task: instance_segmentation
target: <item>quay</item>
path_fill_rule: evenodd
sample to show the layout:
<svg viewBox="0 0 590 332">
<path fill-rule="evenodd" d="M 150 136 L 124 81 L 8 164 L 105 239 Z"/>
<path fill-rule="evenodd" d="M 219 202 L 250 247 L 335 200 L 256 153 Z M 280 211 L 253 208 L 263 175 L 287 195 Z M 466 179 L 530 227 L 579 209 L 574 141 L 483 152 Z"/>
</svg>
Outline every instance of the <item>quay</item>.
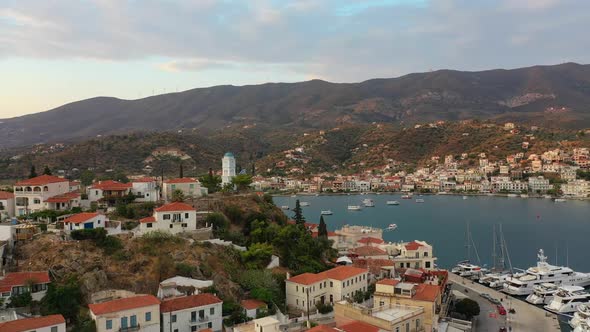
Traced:
<svg viewBox="0 0 590 332">
<path fill-rule="evenodd" d="M 486 293 L 501 301 L 507 312 L 510 308 L 516 310 L 514 314 L 507 313 L 505 324 L 507 331 L 520 332 L 560 331 L 559 321 L 556 315 L 526 302 L 482 285 L 474 281 L 449 273 L 449 281 L 453 283 L 453 289 L 460 291 L 468 290 L 466 295 L 480 303 L 487 301 L 478 295 Z M 498 331 L 497 326 L 503 324 L 498 321 L 503 317 L 499 315 L 490 315 L 482 306 L 480 314 L 477 318 L 474 331 L 480 332 L 487 331 Z"/>
</svg>

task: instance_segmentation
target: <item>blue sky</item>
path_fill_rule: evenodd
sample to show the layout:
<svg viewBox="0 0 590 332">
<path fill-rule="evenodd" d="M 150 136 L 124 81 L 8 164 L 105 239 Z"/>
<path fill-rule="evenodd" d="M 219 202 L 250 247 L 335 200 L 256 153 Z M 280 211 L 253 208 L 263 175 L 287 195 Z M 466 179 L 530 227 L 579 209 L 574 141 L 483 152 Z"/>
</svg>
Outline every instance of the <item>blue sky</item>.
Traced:
<svg viewBox="0 0 590 332">
<path fill-rule="evenodd" d="M 251 0 L 142 1 L 108 0 L 65 1 L 0 0 L 0 118 L 45 111 L 69 102 L 96 96 L 111 96 L 134 99 L 162 93 L 222 84 L 242 85 L 269 82 L 293 82 L 317 78 L 337 82 L 356 82 L 378 77 L 392 77 L 435 69 L 481 70 L 495 68 L 512 68 L 537 64 L 554 64 L 570 61 L 589 64 L 590 1 L 566 0 Z"/>
</svg>

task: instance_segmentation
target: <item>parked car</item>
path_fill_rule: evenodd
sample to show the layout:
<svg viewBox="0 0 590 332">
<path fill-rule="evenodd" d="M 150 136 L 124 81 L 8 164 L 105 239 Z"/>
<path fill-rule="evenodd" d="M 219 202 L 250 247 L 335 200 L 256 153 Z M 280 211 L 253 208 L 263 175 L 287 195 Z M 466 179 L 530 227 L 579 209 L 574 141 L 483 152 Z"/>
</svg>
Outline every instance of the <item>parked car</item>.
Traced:
<svg viewBox="0 0 590 332">
<path fill-rule="evenodd" d="M 506 313 L 507 313 L 505 309 L 502 305 L 499 305 L 497 306 L 498 312 L 501 315 L 506 315 Z"/>
</svg>

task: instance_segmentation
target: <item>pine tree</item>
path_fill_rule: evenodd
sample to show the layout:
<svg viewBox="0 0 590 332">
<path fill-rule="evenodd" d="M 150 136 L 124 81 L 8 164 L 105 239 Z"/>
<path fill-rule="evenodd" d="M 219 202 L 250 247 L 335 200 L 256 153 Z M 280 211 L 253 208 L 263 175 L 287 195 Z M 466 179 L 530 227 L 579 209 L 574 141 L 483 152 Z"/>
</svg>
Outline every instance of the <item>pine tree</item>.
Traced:
<svg viewBox="0 0 590 332">
<path fill-rule="evenodd" d="M 179 176 L 181 178 L 183 178 L 183 166 L 182 162 L 180 163 Z"/>
<path fill-rule="evenodd" d="M 305 223 L 305 219 L 302 213 L 302 209 L 300 205 L 300 201 L 298 200 L 296 200 L 295 208 L 293 209 L 294 213 L 294 219 L 297 225 L 304 225 Z"/>
<path fill-rule="evenodd" d="M 326 224 L 324 220 L 323 216 L 320 216 L 320 222 L 318 228 L 318 237 L 328 238 L 328 233 Z"/>
<path fill-rule="evenodd" d="M 36 172 L 35 166 L 33 165 L 32 164 L 30 171 L 29 178 L 33 178 L 38 176 Z"/>
<path fill-rule="evenodd" d="M 46 165 L 43 172 L 44 175 L 52 175 L 51 169 Z"/>
</svg>

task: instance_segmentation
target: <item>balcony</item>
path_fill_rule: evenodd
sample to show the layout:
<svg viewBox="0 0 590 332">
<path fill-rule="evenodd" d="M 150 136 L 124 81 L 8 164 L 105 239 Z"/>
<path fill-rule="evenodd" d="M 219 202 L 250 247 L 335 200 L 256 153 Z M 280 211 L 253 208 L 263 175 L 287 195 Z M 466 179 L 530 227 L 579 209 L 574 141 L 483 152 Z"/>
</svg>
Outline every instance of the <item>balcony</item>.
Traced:
<svg viewBox="0 0 590 332">
<path fill-rule="evenodd" d="M 137 325 L 129 327 L 123 328 L 124 327 L 119 328 L 118 332 L 131 332 L 140 331 L 140 326 L 138 323 Z"/>
<path fill-rule="evenodd" d="M 210 320 L 208 316 L 204 316 L 202 317 L 190 318 L 189 321 L 191 325 L 198 324 L 202 323 L 207 322 Z"/>
</svg>

